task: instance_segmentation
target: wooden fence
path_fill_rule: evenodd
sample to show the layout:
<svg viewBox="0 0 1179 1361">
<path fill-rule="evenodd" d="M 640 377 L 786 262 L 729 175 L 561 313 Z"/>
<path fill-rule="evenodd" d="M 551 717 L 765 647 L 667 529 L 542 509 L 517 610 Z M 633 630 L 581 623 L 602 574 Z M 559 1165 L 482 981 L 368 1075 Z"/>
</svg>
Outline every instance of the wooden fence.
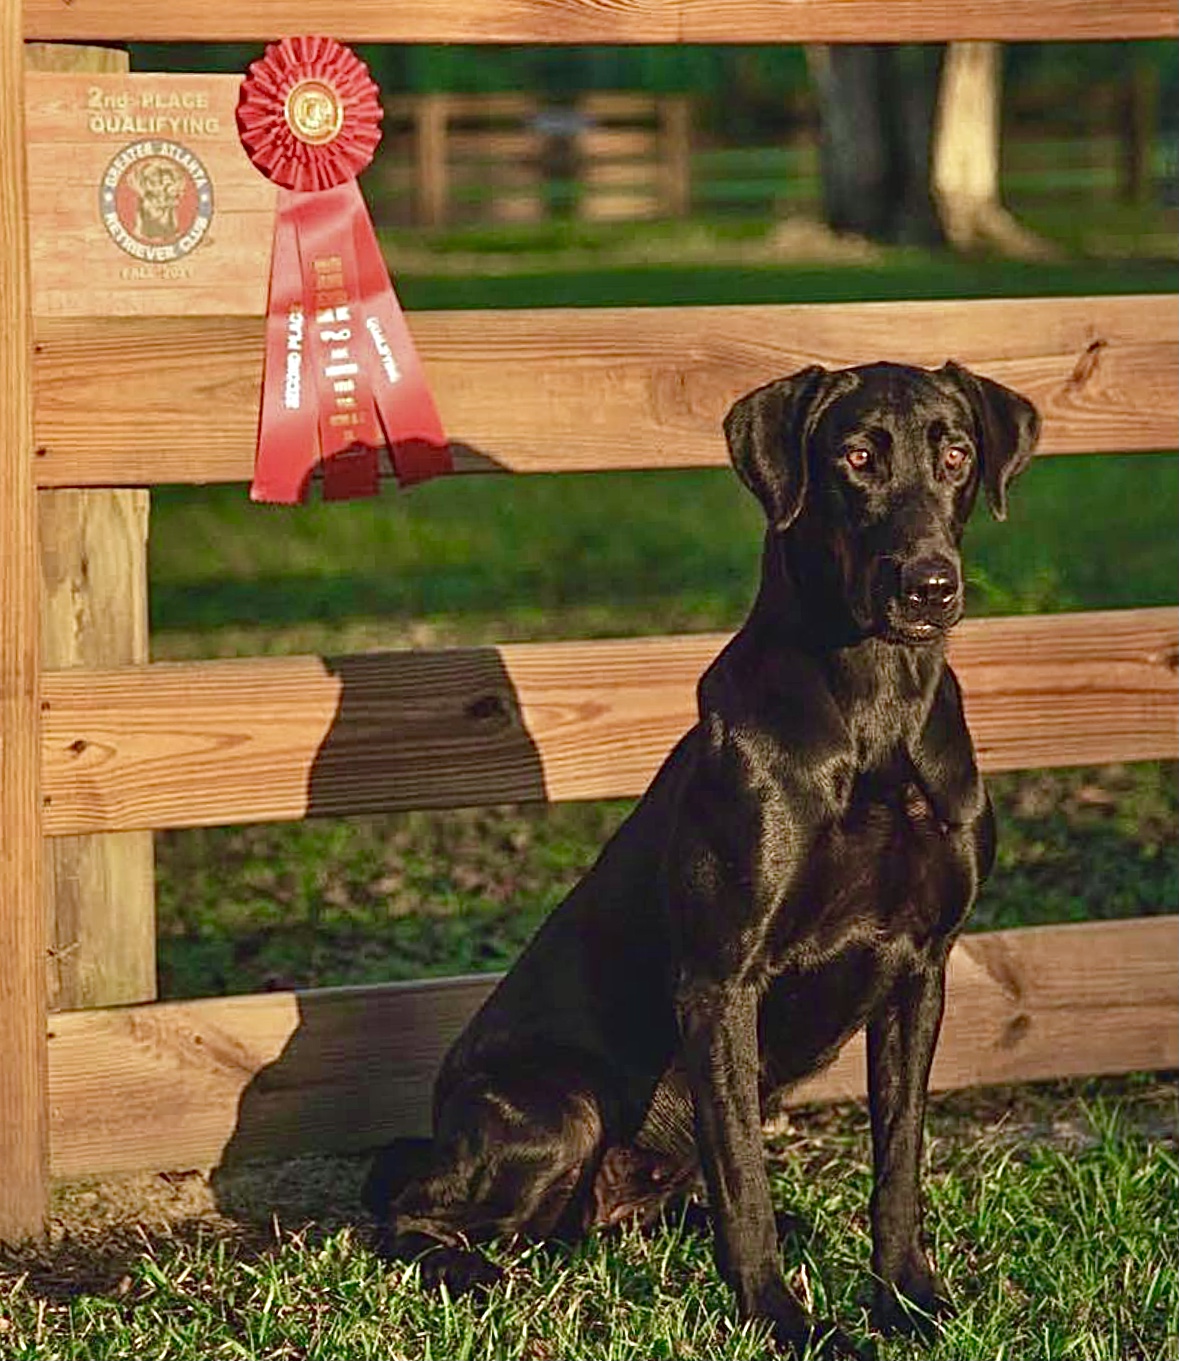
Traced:
<svg viewBox="0 0 1179 1361">
<path fill-rule="evenodd" d="M 635 793 L 691 716 L 691 684 L 721 640 L 695 637 L 467 649 L 448 652 L 147 665 L 142 646 L 144 488 L 167 482 L 243 481 L 251 471 L 261 358 L 269 186 L 228 176 L 216 279 L 194 252 L 191 274 L 138 278 L 134 301 L 85 233 L 54 228 L 54 205 L 87 181 L 49 76 L 29 75 L 26 134 L 22 41 L 259 40 L 285 32 L 329 31 L 344 41 L 655 42 L 1108 38 L 1175 36 L 1179 23 L 1171 1 L 1011 0 L 796 0 L 564 0 L 413 0 L 394 6 L 363 0 L 173 0 L 0 0 L 0 367 L 8 380 L 0 417 L 0 1090 L 0 1240 L 36 1232 L 44 1221 L 48 1176 L 363 1146 L 424 1126 L 430 1077 L 443 1048 L 490 985 L 486 978 L 96 1009 L 118 996 L 103 979 L 103 958 L 123 949 L 142 960 L 131 992 L 150 996 L 150 859 L 143 829 L 374 809 Z M 410 318 L 462 472 L 701 466 L 725 461 L 719 421 L 730 400 L 757 383 L 810 362 L 837 366 L 882 357 L 937 364 L 950 355 L 1030 394 L 1044 411 L 1046 455 L 1176 447 L 1179 320 L 1174 299 L 1150 297 L 867 305 L 455 313 Z M 938 1087 L 1179 1063 L 1174 918 L 997 933 L 964 939 L 953 955 L 946 1031 L 933 1078 Z M 985 768 L 1177 756 L 1179 611 L 1165 609 L 982 621 L 962 628 L 953 645 Z M 854 1047 L 804 1095 L 827 1098 L 863 1091 L 862 1064 Z M 34 45 L 32 66 L 102 72 L 119 56 Z M 78 1010 L 48 1010 L 46 948 L 55 941 L 58 1003 Z M 63 887 L 77 864 L 90 866 L 84 894 Z M 232 88 L 209 83 L 209 98 L 232 109 Z M 112 656 L 86 640 L 116 639 Z"/>
<path fill-rule="evenodd" d="M 584 95 L 559 107 L 530 94 L 434 94 L 395 97 L 385 101 L 385 135 L 373 174 L 378 182 L 374 214 L 382 224 L 438 227 L 460 221 L 528 222 L 567 211 L 589 220 L 630 220 L 685 214 L 690 198 L 690 108 L 686 97 L 604 92 Z"/>
</svg>

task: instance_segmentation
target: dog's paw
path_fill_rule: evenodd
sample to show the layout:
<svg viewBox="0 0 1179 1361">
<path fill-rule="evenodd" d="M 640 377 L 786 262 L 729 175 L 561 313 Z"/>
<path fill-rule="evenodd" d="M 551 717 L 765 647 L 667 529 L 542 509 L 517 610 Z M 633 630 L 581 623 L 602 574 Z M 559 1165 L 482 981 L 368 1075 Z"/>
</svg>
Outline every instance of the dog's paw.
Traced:
<svg viewBox="0 0 1179 1361">
<path fill-rule="evenodd" d="M 412 1232 L 398 1233 L 386 1231 L 379 1244 L 381 1255 L 389 1262 L 417 1263 L 422 1288 L 436 1290 L 444 1287 L 451 1296 L 486 1293 L 504 1276 L 504 1269 L 490 1262 L 481 1252 L 473 1248 L 443 1243 L 423 1233 Z"/>
<path fill-rule="evenodd" d="M 872 1313 L 872 1324 L 886 1336 L 905 1336 L 915 1338 L 929 1346 L 937 1339 L 940 1322 L 955 1315 L 956 1310 L 946 1288 L 937 1276 L 931 1272 L 919 1278 L 877 1288 Z"/>
<path fill-rule="evenodd" d="M 453 1298 L 468 1294 L 478 1295 L 485 1294 L 503 1278 L 504 1270 L 490 1261 L 478 1250 L 445 1246 L 434 1249 L 418 1259 L 420 1278 L 425 1288 L 438 1289 L 444 1287 Z"/>
<path fill-rule="evenodd" d="M 774 1339 L 779 1349 L 796 1361 L 877 1361 L 877 1350 L 871 1342 L 857 1343 L 842 1329 L 832 1322 L 821 1321 L 812 1323 L 801 1334 L 796 1328 L 784 1332 L 774 1329 Z"/>
</svg>

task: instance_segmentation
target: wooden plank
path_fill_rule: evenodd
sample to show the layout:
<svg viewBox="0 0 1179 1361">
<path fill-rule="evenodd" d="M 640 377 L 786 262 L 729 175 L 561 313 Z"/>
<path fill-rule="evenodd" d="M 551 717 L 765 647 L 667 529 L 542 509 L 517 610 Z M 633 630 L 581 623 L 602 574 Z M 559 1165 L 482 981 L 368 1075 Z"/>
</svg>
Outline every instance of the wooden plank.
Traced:
<svg viewBox="0 0 1179 1361">
<path fill-rule="evenodd" d="M 427 1113 L 430 1085 L 445 1049 L 489 990 L 487 978 L 471 978 L 361 988 L 277 993 L 62 1014 L 53 1018 L 50 1042 L 53 1170 L 57 1176 L 148 1167 L 187 1168 L 253 1156 L 287 1157 L 337 1147 L 347 1124 L 358 1120 L 356 1147 L 365 1147 L 386 1130 L 420 1128 Z M 86 1078 L 87 1065 L 98 1082 Z"/>
<path fill-rule="evenodd" d="M 177 663 L 44 677 L 43 758 L 46 828 L 53 834 L 124 828 L 205 825 L 524 800 L 614 797 L 640 794 L 671 747 L 695 720 L 695 682 L 726 639 L 718 634 L 666 638 L 521 645 L 419 653 L 372 653 L 331 660 L 303 657 Z M 1179 755 L 1179 611 L 1162 609 L 968 621 L 954 635 L 952 654 L 966 690 L 969 717 L 984 767 L 990 770 L 1165 757 Z"/>
<path fill-rule="evenodd" d="M 651 198 L 651 190 L 659 185 L 660 168 L 656 162 L 631 161 L 611 162 L 594 162 L 587 169 L 582 181 L 582 189 L 579 206 L 584 209 L 588 200 L 604 200 L 618 202 L 636 201 L 641 197 Z"/>
<path fill-rule="evenodd" d="M 431 1082 L 445 1050 L 496 980 L 489 976 L 374 987 L 254 995 L 55 1016 L 50 1043 L 53 1171 L 58 1176 L 209 1166 L 244 1159 L 366 1149 L 400 1135 L 428 1133 Z M 965 937 L 955 948 L 949 966 L 947 1013 L 932 1076 L 933 1089 L 1174 1067 L 1179 1061 L 1179 978 L 1174 967 L 1177 916 L 1127 921 L 1032 928 Z M 863 1039 L 857 1037 L 826 1072 L 796 1090 L 795 1104 L 864 1097 Z"/>
<path fill-rule="evenodd" d="M 520 121 L 534 116 L 538 110 L 540 102 L 535 95 L 509 93 L 465 94 L 450 92 L 445 95 L 449 117 L 458 120 L 481 121 L 485 120 Z M 382 98 L 386 130 L 391 119 L 411 121 L 417 104 L 424 96 L 420 94 L 391 94 Z"/>
<path fill-rule="evenodd" d="M 544 147 L 545 139 L 541 133 L 525 129 L 516 130 L 491 127 L 455 130 L 452 125 L 447 137 L 447 153 L 452 164 L 468 170 L 476 168 L 494 174 L 496 167 L 493 162 L 504 160 L 510 162 L 533 159 L 540 155 Z M 474 162 L 475 166 L 467 166 L 467 162 Z"/>
<path fill-rule="evenodd" d="M 1179 425 L 1179 309 L 1171 296 L 811 305 L 414 313 L 410 323 L 461 469 L 527 472 L 720 465 L 727 461 L 720 422 L 735 397 L 763 382 L 815 362 L 837 367 L 886 357 L 930 366 L 954 358 L 1028 394 L 1044 413 L 1044 453 L 1174 449 Z M 252 475 L 261 372 L 262 320 L 242 317 L 41 319 L 36 323 L 35 406 L 39 485 L 129 485 L 246 480 Z"/>
<path fill-rule="evenodd" d="M 659 147 L 659 136 L 657 128 L 605 127 L 589 127 L 578 136 L 577 145 L 579 153 L 590 161 L 628 160 L 637 158 L 656 159 Z M 589 169 L 596 169 L 592 164 Z"/>
<path fill-rule="evenodd" d="M 661 205 L 659 197 L 653 192 L 643 193 L 634 188 L 617 190 L 600 189 L 592 180 L 579 198 L 578 209 L 579 216 L 589 221 L 626 221 L 649 220 L 659 216 Z M 653 177 L 650 171 L 643 168 L 643 176 L 649 184 Z"/>
<path fill-rule="evenodd" d="M 1002 1084 L 1174 1067 L 1179 1057 L 1179 975 L 1174 967 L 1179 917 L 1164 917 L 1026 928 L 964 936 L 953 949 L 948 970 L 946 1016 L 930 1079 L 931 1090 L 942 1091 L 987 1084 Z M 862 1035 L 848 1044 L 830 1068 L 796 1092 L 797 1102 L 860 1099 L 865 1095 L 865 1055 Z"/>
<path fill-rule="evenodd" d="M 42 667 L 140 665 L 148 661 L 147 552 L 149 493 L 141 489 L 93 490 L 58 489 L 42 493 L 37 503 L 42 581 Z M 50 943 L 49 1007 L 66 1009 L 140 1002 L 156 995 L 154 854 L 150 831 L 127 831 L 100 835 L 55 838 L 45 841 L 45 883 Z M 129 54 L 119 49 L 54 44 L 26 44 L 26 70 L 122 73 L 129 69 Z"/>
<path fill-rule="evenodd" d="M 30 465 L 33 442 L 31 294 L 24 153 L 23 61 L 20 0 L 0 0 L 0 372 L 4 375 L 4 396 L 0 404 L 0 962 L 0 1242 L 41 1234 L 47 1207 L 48 1146 L 45 1019 L 46 1008 L 45 917 L 42 890 L 39 704 L 40 612 L 35 491 Z"/>
<path fill-rule="evenodd" d="M 655 123 L 661 99 L 647 94 L 630 91 L 597 91 L 584 94 L 577 101 L 577 110 L 585 117 L 595 123 Z"/>
<path fill-rule="evenodd" d="M 172 0 L 166 5 L 147 6 L 140 0 L 25 0 L 25 37 L 72 41 L 263 41 L 282 33 L 328 32 L 347 42 L 585 43 L 902 42 L 992 38 L 1002 40 L 1122 39 L 1173 36 L 1177 30 L 1175 8 L 1166 0 L 1121 0 L 1115 5 L 1094 5 L 1088 0 L 964 0 L 896 0 L 885 6 L 877 0 L 649 0 L 561 0 L 496 0 L 406 0 L 395 6 L 379 0 L 254 0 L 248 7 L 230 0 Z"/>
<path fill-rule="evenodd" d="M 1120 39 L 1173 36 L 1179 29 L 1176 11 L 1155 0 L 1120 0 L 1110 5 L 1079 5 L 1070 0 L 1049 0 L 1039 5 L 1020 0 L 967 0 L 959 6 L 940 0 L 893 0 L 885 6 L 871 0 L 796 0 L 784 5 L 778 0 L 684 0 L 682 41 L 699 43 L 764 42 L 935 42 L 961 40 L 1042 41 Z"/>
<path fill-rule="evenodd" d="M 479 123 L 489 120 L 523 121 L 535 117 L 539 110 L 541 101 L 535 94 L 496 93 L 477 93 L 473 94 L 451 93 L 447 97 L 450 116 L 453 120 Z"/>
</svg>

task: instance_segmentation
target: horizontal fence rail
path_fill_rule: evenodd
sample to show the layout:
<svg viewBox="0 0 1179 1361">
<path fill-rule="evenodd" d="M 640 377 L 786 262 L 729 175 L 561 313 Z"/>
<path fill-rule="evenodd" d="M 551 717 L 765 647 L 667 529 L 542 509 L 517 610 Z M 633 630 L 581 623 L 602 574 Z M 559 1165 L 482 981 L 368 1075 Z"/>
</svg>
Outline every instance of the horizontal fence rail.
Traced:
<svg viewBox="0 0 1179 1361">
<path fill-rule="evenodd" d="M 372 653 L 334 659 L 299 657 L 157 664 L 96 672 L 47 672 L 42 687 L 44 818 L 48 834 L 219 824 L 511 801 L 629 796 L 641 793 L 673 744 L 695 720 L 695 682 L 726 640 L 723 635 L 511 645 L 436 652 Z M 983 767 L 993 770 L 1179 756 L 1179 610 L 1157 609 L 968 620 L 953 634 L 951 657 L 963 681 L 969 718 Z"/>
<path fill-rule="evenodd" d="M 366 1149 L 400 1135 L 428 1133 L 431 1080 L 448 1045 L 494 984 L 492 976 L 371 987 L 276 993 L 53 1015 L 49 1043 L 52 1171 L 59 1176 L 208 1166 L 241 1158 Z M 933 1089 L 1176 1067 L 1179 1062 L 1179 977 L 1173 965 L 1179 918 L 1169 917 L 1022 929 L 963 937 L 950 957 L 946 1018 L 930 1081 Z M 831 1067 L 796 1090 L 795 1103 L 862 1097 L 865 1089 L 863 1036 L 850 1042 Z"/>
<path fill-rule="evenodd" d="M 1095 4 L 1090 0 L 880 0 L 598 0 L 403 0 L 253 0 L 248 6 L 229 0 L 175 0 L 151 6 L 140 0 L 24 0 L 25 37 L 61 41 L 260 41 L 288 33 L 329 33 L 342 40 L 379 42 L 560 43 L 912 42 L 963 39 L 1037 40 L 1169 37 L 1179 31 L 1175 8 L 1169 0 L 1120 0 L 1115 4 Z"/>
<path fill-rule="evenodd" d="M 720 423 L 733 399 L 756 385 L 816 362 L 834 368 L 886 358 L 933 367 L 951 357 L 1019 390 L 1036 402 L 1044 416 L 1044 453 L 1173 449 L 1179 439 L 1179 306 L 1173 296 L 807 305 L 413 313 L 410 322 L 461 469 L 536 472 L 719 465 L 727 461 Z M 261 377 L 263 326 L 261 318 L 42 318 L 35 322 L 34 376 L 37 480 L 41 486 L 143 485 L 247 480 L 252 475 Z"/>
</svg>

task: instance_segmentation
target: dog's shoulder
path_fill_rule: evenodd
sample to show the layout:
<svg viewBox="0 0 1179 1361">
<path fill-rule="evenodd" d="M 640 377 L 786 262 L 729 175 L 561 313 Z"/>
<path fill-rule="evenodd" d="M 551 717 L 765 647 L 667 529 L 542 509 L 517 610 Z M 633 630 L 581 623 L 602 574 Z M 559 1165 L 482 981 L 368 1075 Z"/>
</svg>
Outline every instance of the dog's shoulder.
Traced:
<svg viewBox="0 0 1179 1361">
<path fill-rule="evenodd" d="M 835 815 L 846 802 L 855 776 L 857 756 L 855 739 L 816 659 L 804 651 L 787 648 L 764 649 L 738 633 L 703 676 L 698 688 L 700 716 L 695 735 L 694 781 L 728 806 L 761 809 L 777 802 L 771 790 L 791 800 L 800 816 L 819 819 Z"/>
</svg>

